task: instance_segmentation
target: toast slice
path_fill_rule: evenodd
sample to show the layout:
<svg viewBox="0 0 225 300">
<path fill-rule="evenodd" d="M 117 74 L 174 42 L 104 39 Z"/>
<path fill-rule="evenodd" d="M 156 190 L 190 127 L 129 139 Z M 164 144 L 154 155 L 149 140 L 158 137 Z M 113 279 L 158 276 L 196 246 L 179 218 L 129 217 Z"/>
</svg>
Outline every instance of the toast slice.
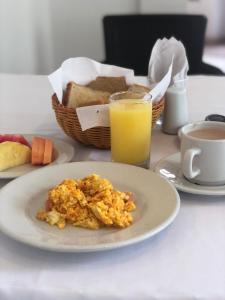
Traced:
<svg viewBox="0 0 225 300">
<path fill-rule="evenodd" d="M 110 94 L 123 91 L 127 91 L 128 90 L 128 86 L 126 83 L 125 77 L 121 76 L 122 77 L 112 77 L 98 76 L 95 80 L 90 82 L 87 86 L 88 87 L 93 89 L 96 90 L 103 91 L 111 93 Z"/>
<path fill-rule="evenodd" d="M 128 90 L 129 92 L 140 93 L 147 93 L 151 90 L 149 89 L 151 88 L 137 84 L 134 84 L 130 86 Z"/>
<path fill-rule="evenodd" d="M 71 108 L 75 108 L 83 106 L 95 105 L 100 104 L 104 104 L 108 103 L 108 101 L 110 94 L 109 92 L 94 90 L 88 87 L 79 85 L 74 82 L 67 83 L 67 87 L 64 99 L 64 106 L 66 103 L 66 106 Z"/>
</svg>

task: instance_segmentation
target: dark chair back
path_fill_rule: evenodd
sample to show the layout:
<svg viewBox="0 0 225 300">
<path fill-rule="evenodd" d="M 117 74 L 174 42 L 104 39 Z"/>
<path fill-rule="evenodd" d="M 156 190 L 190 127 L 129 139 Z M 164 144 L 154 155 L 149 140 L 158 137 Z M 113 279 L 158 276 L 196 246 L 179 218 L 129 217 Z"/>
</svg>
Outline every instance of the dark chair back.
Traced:
<svg viewBox="0 0 225 300">
<path fill-rule="evenodd" d="M 205 33 L 207 21 L 206 17 L 202 15 L 165 15 L 167 14 L 160 15 L 156 14 L 154 15 L 121 15 L 105 16 L 103 20 L 105 44 L 106 63 L 118 65 L 129 68 L 134 69 L 136 75 L 146 75 L 148 71 L 148 65 L 151 51 L 157 39 L 165 37 L 167 38 L 174 37 L 182 42 L 185 46 L 189 64 L 189 74 L 200 74 L 201 72 Z"/>
</svg>

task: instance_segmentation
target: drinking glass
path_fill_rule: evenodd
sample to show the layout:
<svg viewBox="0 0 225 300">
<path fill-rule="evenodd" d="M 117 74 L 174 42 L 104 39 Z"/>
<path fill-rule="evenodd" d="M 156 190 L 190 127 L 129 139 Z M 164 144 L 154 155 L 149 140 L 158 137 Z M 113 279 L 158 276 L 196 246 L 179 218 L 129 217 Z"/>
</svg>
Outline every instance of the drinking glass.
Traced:
<svg viewBox="0 0 225 300">
<path fill-rule="evenodd" d="M 150 154 L 151 134 L 152 112 L 152 104 L 150 100 L 145 100 L 146 93 L 128 92 L 121 92 L 111 95 L 110 100 L 110 118 L 111 140 L 111 155 L 112 161 L 136 165 L 147 168 L 149 167 Z"/>
</svg>

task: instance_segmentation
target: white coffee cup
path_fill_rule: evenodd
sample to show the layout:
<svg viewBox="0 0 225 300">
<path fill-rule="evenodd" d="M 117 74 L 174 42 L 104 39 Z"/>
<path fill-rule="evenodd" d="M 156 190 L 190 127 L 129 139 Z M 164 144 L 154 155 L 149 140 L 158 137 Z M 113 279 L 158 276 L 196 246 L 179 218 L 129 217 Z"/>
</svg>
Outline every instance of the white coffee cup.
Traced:
<svg viewBox="0 0 225 300">
<path fill-rule="evenodd" d="M 225 184 L 225 123 L 209 121 L 202 121 L 186 125 L 180 129 L 179 133 L 181 142 L 181 169 L 183 174 L 189 181 L 203 185 L 221 185 Z"/>
</svg>

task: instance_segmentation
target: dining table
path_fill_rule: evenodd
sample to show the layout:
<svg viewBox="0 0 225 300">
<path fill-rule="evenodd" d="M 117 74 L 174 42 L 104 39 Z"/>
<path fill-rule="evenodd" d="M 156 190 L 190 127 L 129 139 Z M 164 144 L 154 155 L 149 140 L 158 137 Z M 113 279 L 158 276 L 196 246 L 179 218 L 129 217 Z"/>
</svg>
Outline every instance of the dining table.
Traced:
<svg viewBox="0 0 225 300">
<path fill-rule="evenodd" d="M 225 196 L 200 195 L 178 191 L 180 198 L 180 210 L 174 221 L 164 230 L 150 238 L 135 244 L 113 250 L 85 253 L 62 253 L 40 249 L 21 243 L 0 232 L 0 300 L 55 300 L 94 299 L 131 300 L 135 299 L 148 300 L 225 300 Z M 38 134 L 52 137 L 63 140 L 74 147 L 74 156 L 72 161 L 110 161 L 110 150 L 97 149 L 90 146 L 85 146 L 67 136 L 58 125 L 51 104 L 51 96 L 53 92 L 47 76 L 37 75 L 2 74 L 0 76 L 0 133 Z M 204 120 L 208 114 L 220 114 L 225 115 L 225 76 L 214 76 L 196 75 L 188 77 L 187 87 L 189 122 Z M 150 168 L 152 172 L 156 164 L 162 159 L 179 151 L 180 142 L 178 136 L 162 133 L 160 122 L 152 130 Z M 0 189 L 13 179 L 0 179 Z M 139 77 L 136 81 L 146 83 L 146 77 Z"/>
</svg>

